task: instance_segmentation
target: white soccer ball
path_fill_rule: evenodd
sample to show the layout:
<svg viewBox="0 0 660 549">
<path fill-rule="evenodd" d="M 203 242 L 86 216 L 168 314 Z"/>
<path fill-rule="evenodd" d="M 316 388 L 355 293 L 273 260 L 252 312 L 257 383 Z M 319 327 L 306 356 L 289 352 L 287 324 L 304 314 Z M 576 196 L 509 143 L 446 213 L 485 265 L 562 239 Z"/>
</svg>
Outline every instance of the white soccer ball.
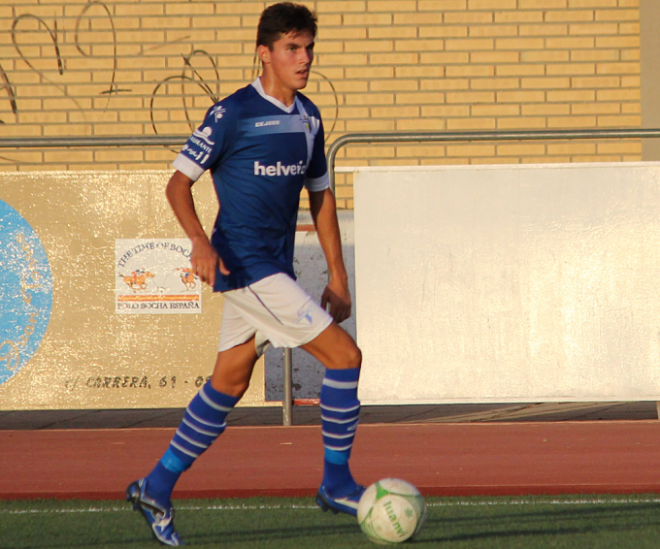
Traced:
<svg viewBox="0 0 660 549">
<path fill-rule="evenodd" d="M 367 488 L 359 501 L 357 513 L 357 519 L 361 529 L 371 541 L 380 544 L 387 544 L 403 542 L 418 533 L 426 519 L 426 506 L 423 498 L 415 486 L 403 480 L 391 478 L 387 478 L 378 481 Z"/>
</svg>

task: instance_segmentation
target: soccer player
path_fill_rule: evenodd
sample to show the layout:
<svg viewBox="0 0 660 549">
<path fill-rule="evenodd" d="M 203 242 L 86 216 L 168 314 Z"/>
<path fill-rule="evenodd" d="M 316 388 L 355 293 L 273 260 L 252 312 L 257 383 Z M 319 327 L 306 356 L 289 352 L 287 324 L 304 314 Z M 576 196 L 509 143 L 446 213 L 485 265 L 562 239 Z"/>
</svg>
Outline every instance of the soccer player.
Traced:
<svg viewBox="0 0 660 549">
<path fill-rule="evenodd" d="M 326 367 L 320 396 L 324 453 L 324 475 L 315 501 L 322 509 L 356 515 L 358 502 L 365 488 L 354 481 L 348 463 L 361 405 L 356 397 L 362 354 L 354 341 L 338 324 L 351 315 L 351 301 L 341 247 L 334 196 L 329 188 L 322 123 L 317 107 L 301 93 L 309 78 L 317 26 L 316 16 L 303 6 L 283 1 L 264 10 L 258 25 L 257 50 L 263 68 L 261 77 L 213 106 L 172 164 L 176 170 L 167 186 L 166 194 L 174 212 L 192 242 L 191 264 L 195 274 L 225 296 L 218 354 L 212 376 L 187 407 L 185 416 L 162 459 L 147 476 L 130 484 L 125 496 L 146 519 L 155 537 L 164 545 L 181 545 L 172 521 L 174 512 L 169 498 L 178 479 L 226 428 L 226 417 L 247 390 L 255 362 L 269 343 L 277 347 L 302 347 Z M 293 256 L 299 197 L 304 186 L 308 191 L 311 212 L 331 276 L 318 305 L 294 280 Z M 209 241 L 195 211 L 191 187 L 204 171 L 210 169 L 219 201 L 219 213 Z"/>
</svg>

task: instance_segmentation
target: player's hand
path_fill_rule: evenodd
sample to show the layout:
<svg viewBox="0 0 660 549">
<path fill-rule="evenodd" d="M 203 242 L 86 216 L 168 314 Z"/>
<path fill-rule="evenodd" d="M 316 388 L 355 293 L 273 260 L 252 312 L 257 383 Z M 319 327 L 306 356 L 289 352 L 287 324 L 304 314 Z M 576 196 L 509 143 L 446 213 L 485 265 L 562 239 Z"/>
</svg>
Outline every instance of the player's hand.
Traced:
<svg viewBox="0 0 660 549">
<path fill-rule="evenodd" d="M 191 262 L 193 273 L 199 277 L 202 281 L 207 283 L 212 286 L 214 285 L 218 268 L 223 275 L 229 275 L 230 271 L 227 269 L 222 260 L 206 237 L 199 237 L 192 240 L 193 246 L 191 257 Z"/>
<path fill-rule="evenodd" d="M 347 284 L 338 283 L 331 280 L 323 292 L 321 299 L 321 306 L 326 309 L 336 322 L 340 323 L 350 317 L 352 305 L 350 293 Z"/>
</svg>

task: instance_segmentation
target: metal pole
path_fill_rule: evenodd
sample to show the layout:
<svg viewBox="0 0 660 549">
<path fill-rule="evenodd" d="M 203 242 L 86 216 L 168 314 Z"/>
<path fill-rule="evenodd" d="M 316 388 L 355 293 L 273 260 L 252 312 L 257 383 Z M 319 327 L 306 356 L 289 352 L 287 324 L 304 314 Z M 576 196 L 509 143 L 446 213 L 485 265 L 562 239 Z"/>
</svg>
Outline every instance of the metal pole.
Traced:
<svg viewBox="0 0 660 549">
<path fill-rule="evenodd" d="M 285 348 L 284 352 L 283 393 L 284 391 L 283 400 L 283 426 L 291 426 L 293 419 L 293 403 L 292 388 L 293 384 L 292 377 L 292 348 Z"/>
</svg>

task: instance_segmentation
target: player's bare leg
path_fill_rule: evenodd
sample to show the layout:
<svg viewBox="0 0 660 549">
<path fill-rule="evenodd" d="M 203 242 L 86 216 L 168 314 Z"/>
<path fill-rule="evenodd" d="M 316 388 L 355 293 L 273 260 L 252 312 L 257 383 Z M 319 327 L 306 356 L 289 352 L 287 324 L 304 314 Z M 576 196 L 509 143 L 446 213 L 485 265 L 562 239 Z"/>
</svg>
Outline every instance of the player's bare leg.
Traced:
<svg viewBox="0 0 660 549">
<path fill-rule="evenodd" d="M 253 337 L 244 343 L 218 353 L 215 366 L 214 371 L 211 377 L 211 386 L 217 391 L 234 397 L 241 398 L 248 388 L 254 367 L 258 358 L 255 346 L 255 338 Z"/>
<path fill-rule="evenodd" d="M 327 367 L 321 390 L 322 433 L 325 450 L 324 457 L 324 476 L 317 495 L 317 504 L 325 511 L 341 512 L 355 516 L 359 500 L 365 488 L 355 482 L 350 471 L 348 462 L 359 418 L 360 403 L 357 397 L 357 391 L 361 361 L 361 352 L 350 335 L 334 322 L 316 338 L 302 347 Z"/>
<path fill-rule="evenodd" d="M 357 345 L 351 336 L 337 324 L 333 322 L 319 335 L 310 342 L 301 347 L 329 369 L 346 369 L 359 368 L 361 365 L 362 357 L 361 352 Z"/>
</svg>

